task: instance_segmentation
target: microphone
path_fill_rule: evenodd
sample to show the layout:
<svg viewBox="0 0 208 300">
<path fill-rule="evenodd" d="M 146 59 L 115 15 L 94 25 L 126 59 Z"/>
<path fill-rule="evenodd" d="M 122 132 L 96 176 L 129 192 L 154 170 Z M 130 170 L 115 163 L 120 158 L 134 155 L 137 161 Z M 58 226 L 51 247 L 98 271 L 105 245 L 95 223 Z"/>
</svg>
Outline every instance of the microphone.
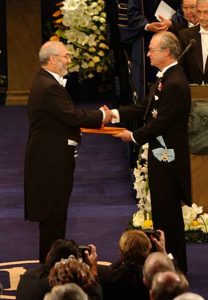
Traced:
<svg viewBox="0 0 208 300">
<path fill-rule="evenodd" d="M 191 39 L 188 45 L 179 57 L 178 60 L 180 62 L 184 55 L 188 52 L 189 52 L 192 47 L 196 44 L 196 40 L 195 39 Z"/>
</svg>

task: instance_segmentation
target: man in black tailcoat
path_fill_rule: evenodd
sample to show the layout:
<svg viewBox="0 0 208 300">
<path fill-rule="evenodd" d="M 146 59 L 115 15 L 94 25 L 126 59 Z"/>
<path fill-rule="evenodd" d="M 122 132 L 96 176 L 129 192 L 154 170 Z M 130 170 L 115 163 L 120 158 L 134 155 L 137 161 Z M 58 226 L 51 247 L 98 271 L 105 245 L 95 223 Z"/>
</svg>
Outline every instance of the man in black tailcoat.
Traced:
<svg viewBox="0 0 208 300">
<path fill-rule="evenodd" d="M 31 221 L 39 222 L 40 238 L 39 248 L 39 256 L 40 262 L 44 262 L 51 245 L 55 239 L 65 239 L 65 237 L 68 203 L 73 184 L 73 175 L 75 164 L 76 145 L 81 142 L 80 127 L 93 127 L 97 128 L 101 127 L 103 121 L 109 121 L 109 113 L 105 114 L 100 110 L 81 110 L 74 105 L 70 96 L 63 85 L 64 81 L 63 76 L 67 75 L 67 67 L 70 60 L 67 49 L 62 42 L 47 42 L 40 48 L 39 57 L 41 68 L 34 80 L 30 93 L 28 106 L 29 114 L 29 133 L 26 152 L 25 165 L 25 218 Z"/>
<path fill-rule="evenodd" d="M 199 84 L 208 83 L 208 63 L 207 59 L 208 39 L 208 0 L 197 0 L 196 5 L 196 13 L 199 21 L 199 25 L 189 28 L 182 30 L 178 33 L 179 40 L 181 44 L 182 49 L 185 49 L 189 44 L 191 39 L 195 39 L 197 41 L 184 56 L 182 61 L 185 73 L 188 79 L 189 83 L 195 83 Z"/>
<path fill-rule="evenodd" d="M 189 84 L 177 60 L 180 54 L 180 45 L 175 35 L 169 32 L 162 32 L 154 35 L 150 42 L 148 55 L 150 59 L 151 64 L 159 69 L 160 82 L 150 92 L 149 96 L 144 100 L 135 105 L 123 107 L 112 111 L 116 117 L 115 122 L 122 122 L 130 120 L 144 120 L 144 126 L 132 131 L 126 130 L 116 136 L 127 142 L 134 142 L 141 147 L 144 143 L 149 143 L 148 159 L 148 171 L 150 192 L 151 196 L 152 214 L 154 228 L 163 230 L 165 234 L 167 252 L 171 252 L 178 263 L 179 268 L 186 273 L 187 269 L 184 225 L 182 213 L 181 202 L 191 206 L 190 154 L 189 156 L 188 129 L 188 121 L 191 104 L 191 98 Z"/>
</svg>

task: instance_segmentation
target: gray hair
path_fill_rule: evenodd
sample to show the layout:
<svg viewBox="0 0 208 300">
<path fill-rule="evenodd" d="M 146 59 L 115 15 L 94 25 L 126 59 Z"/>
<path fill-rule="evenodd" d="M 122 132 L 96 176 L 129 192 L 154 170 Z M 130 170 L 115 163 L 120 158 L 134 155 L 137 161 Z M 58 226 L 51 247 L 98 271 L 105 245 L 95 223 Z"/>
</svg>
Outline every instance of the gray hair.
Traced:
<svg viewBox="0 0 208 300">
<path fill-rule="evenodd" d="M 63 45 L 63 43 L 58 41 L 49 41 L 42 45 L 42 46 L 39 52 L 39 61 L 41 65 L 46 65 L 51 55 L 58 55 L 59 53 L 59 49 L 58 49 L 60 45 Z"/>
<path fill-rule="evenodd" d="M 160 252 L 153 252 L 146 258 L 143 269 L 143 277 L 145 281 L 146 286 L 150 289 L 151 287 L 154 275 L 159 272 L 171 271 L 175 271 L 175 267 L 172 260 L 166 255 Z"/>
<path fill-rule="evenodd" d="M 53 287 L 51 291 L 45 295 L 44 300 L 88 300 L 88 298 L 87 294 L 83 291 L 81 287 L 74 283 L 66 283 L 68 284 L 58 285 Z"/>
<path fill-rule="evenodd" d="M 184 293 L 174 298 L 173 300 L 205 300 L 203 297 L 198 294 L 189 292 L 185 292 L 187 293 Z"/>
<path fill-rule="evenodd" d="M 153 36 L 160 36 L 160 44 L 161 48 L 166 49 L 170 49 L 170 53 L 173 58 L 178 59 L 181 53 L 181 47 L 178 39 L 173 33 L 169 32 L 161 32 L 163 33 L 158 33 Z"/>
</svg>

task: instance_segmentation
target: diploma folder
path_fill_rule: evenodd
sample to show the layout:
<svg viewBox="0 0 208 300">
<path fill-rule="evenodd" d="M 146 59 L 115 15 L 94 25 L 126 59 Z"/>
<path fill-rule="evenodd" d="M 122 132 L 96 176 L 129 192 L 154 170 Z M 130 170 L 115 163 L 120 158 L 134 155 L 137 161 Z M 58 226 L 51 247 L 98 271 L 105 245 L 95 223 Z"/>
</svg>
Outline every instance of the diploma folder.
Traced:
<svg viewBox="0 0 208 300">
<path fill-rule="evenodd" d="M 98 129 L 86 128 L 81 128 L 81 132 L 83 133 L 87 133 L 104 134 L 115 135 L 120 133 L 124 130 L 126 130 L 126 128 L 120 127 L 113 127 L 105 126 Z"/>
</svg>

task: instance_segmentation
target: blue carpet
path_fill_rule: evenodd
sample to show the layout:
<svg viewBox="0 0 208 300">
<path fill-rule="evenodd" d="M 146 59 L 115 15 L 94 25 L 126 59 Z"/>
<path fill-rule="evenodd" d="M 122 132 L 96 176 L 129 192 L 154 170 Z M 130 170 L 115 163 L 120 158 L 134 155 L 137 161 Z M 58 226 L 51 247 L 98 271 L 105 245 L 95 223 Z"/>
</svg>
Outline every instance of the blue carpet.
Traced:
<svg viewBox="0 0 208 300">
<path fill-rule="evenodd" d="M 75 183 L 69 206 L 67 229 L 67 237 L 75 240 L 81 244 L 94 243 L 97 247 L 98 259 L 111 261 L 118 257 L 118 240 L 120 235 L 125 228 L 132 213 L 137 209 L 132 184 L 128 161 L 128 147 L 120 141 L 110 136 L 83 134 L 82 144 L 79 148 L 79 154 L 75 174 Z M 23 182 L 24 157 L 28 126 L 27 115 L 27 107 L 2 107 L 0 109 L 0 134 L 1 138 L 0 155 L 0 241 L 1 248 L 0 255 L 0 263 L 16 261 L 38 259 L 38 224 L 24 221 Z M 192 290 L 208 298 L 208 244 L 201 245 L 191 244 L 187 246 L 189 271 L 188 276 Z M 0 281 L 4 281 L 5 271 L 0 272 Z M 96 105 L 92 103 L 91 107 Z"/>
</svg>

